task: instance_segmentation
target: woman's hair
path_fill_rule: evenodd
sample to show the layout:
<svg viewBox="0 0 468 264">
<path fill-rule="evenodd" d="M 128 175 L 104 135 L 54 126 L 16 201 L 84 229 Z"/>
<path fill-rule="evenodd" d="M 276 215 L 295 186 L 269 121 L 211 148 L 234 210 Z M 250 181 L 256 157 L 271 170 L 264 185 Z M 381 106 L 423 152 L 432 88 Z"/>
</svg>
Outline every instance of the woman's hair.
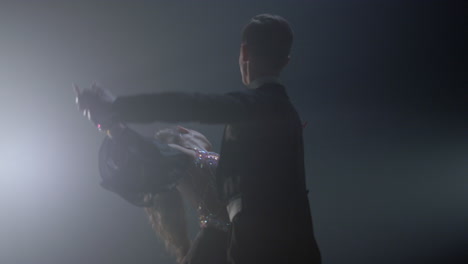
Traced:
<svg viewBox="0 0 468 264">
<path fill-rule="evenodd" d="M 169 191 L 160 193 L 156 195 L 147 195 L 146 199 L 152 199 L 154 206 L 145 208 L 146 213 L 149 215 L 150 222 L 153 229 L 156 233 L 163 241 L 167 250 L 174 255 L 179 263 L 187 253 L 190 246 L 190 241 L 188 237 L 186 218 L 184 204 L 181 194 L 176 187 Z M 160 130 L 155 134 L 155 138 L 166 144 L 175 144 L 189 148 L 195 148 L 207 150 L 211 149 L 211 144 L 204 135 L 196 131 L 180 127 L 178 128 L 171 128 Z M 201 185 L 206 186 L 206 183 L 213 183 L 212 190 L 214 190 L 214 179 L 210 177 L 206 177 L 203 173 L 191 178 L 192 187 Z"/>
<path fill-rule="evenodd" d="M 153 206 L 145 208 L 145 210 L 149 217 L 151 227 L 164 243 L 167 250 L 176 257 L 177 262 L 179 263 L 187 253 L 190 246 L 190 241 L 188 236 L 184 205 L 180 192 L 175 187 L 169 191 L 157 194 L 156 196 L 147 195 L 146 199 L 153 199 Z"/>
<path fill-rule="evenodd" d="M 167 250 L 176 257 L 177 262 L 180 263 L 183 258 L 187 253 L 190 246 L 190 242 L 188 235 L 185 211 L 184 204 L 180 193 L 176 188 L 171 189 L 171 190 L 154 195 L 147 195 L 144 199 L 152 199 L 153 206 L 145 208 L 145 210 L 149 217 L 152 228 L 164 243 Z M 178 136 L 179 135 L 174 129 L 164 129 L 156 134 L 156 138 L 166 143 L 173 143 L 177 144 Z"/>
</svg>

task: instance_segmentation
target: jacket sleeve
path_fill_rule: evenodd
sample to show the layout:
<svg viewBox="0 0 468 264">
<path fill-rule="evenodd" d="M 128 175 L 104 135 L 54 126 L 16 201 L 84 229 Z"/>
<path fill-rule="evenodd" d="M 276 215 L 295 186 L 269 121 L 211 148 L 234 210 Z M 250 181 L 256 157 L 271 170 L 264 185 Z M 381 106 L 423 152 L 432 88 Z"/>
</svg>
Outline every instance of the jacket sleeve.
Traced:
<svg viewBox="0 0 468 264">
<path fill-rule="evenodd" d="M 235 92 L 224 94 L 210 94 L 169 92 L 152 94 L 147 94 L 132 96 L 118 97 L 113 104 L 113 110 L 121 121 L 125 122 L 142 123 L 148 123 L 156 121 L 171 122 L 187 122 L 192 121 L 204 123 L 230 123 L 244 120 L 250 116 L 249 114 L 255 111 L 257 98 L 253 92 Z"/>
</svg>

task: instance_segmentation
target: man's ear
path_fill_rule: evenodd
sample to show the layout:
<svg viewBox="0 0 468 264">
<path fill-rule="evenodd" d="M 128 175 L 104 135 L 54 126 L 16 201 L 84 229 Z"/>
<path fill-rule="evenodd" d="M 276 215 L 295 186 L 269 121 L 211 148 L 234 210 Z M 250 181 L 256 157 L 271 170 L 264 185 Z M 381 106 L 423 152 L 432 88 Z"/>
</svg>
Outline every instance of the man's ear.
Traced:
<svg viewBox="0 0 468 264">
<path fill-rule="evenodd" d="M 248 62 L 250 59 L 248 53 L 248 45 L 245 43 L 241 43 L 241 57 L 243 62 Z"/>
<path fill-rule="evenodd" d="M 179 133 L 184 134 L 189 134 L 190 132 L 189 130 L 181 126 L 177 126 L 177 129 Z"/>
<path fill-rule="evenodd" d="M 283 65 L 281 66 L 281 70 L 282 69 L 288 65 L 291 59 L 291 57 L 289 54 L 286 59 L 283 61 Z"/>
</svg>

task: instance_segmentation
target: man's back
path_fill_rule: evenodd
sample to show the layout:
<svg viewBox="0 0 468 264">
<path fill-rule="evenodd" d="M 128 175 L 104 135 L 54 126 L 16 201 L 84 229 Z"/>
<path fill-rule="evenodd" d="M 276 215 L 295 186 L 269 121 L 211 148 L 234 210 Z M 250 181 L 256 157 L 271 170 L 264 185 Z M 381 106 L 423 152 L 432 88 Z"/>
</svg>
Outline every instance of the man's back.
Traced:
<svg viewBox="0 0 468 264">
<path fill-rule="evenodd" d="M 232 231 L 229 251 L 230 261 L 236 263 L 320 263 L 320 255 L 314 236 L 305 182 L 302 127 L 298 114 L 289 100 L 284 87 L 278 84 L 267 83 L 255 90 L 246 91 L 245 99 L 254 97 L 257 103 L 248 119 L 226 125 L 222 146 L 221 157 L 217 172 L 218 186 L 221 196 L 231 204 L 237 203 L 237 206 L 228 207 L 232 222 Z"/>
<path fill-rule="evenodd" d="M 227 124 L 225 128 L 221 152 L 221 159 L 217 172 L 220 194 L 227 200 L 242 194 L 243 198 L 251 204 L 258 202 L 266 209 L 266 205 L 263 200 L 274 201 L 275 199 L 284 200 L 284 198 L 277 197 L 279 193 L 297 193 L 301 190 L 305 193 L 302 135 L 302 128 L 300 120 L 286 93 L 285 88 L 278 84 L 268 83 L 255 90 L 247 90 L 245 98 L 255 98 L 256 102 L 255 108 L 249 112 L 249 117 L 244 120 Z"/>
</svg>

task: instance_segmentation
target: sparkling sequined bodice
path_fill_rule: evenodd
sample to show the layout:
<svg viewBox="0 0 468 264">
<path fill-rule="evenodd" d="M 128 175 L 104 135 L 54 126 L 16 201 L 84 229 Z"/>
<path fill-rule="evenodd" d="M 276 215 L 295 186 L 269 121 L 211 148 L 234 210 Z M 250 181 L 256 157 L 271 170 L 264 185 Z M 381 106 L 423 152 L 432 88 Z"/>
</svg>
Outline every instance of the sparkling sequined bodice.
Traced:
<svg viewBox="0 0 468 264">
<path fill-rule="evenodd" d="M 193 149 L 196 153 L 196 159 L 194 160 L 194 164 L 196 168 L 205 172 L 208 173 L 210 178 L 207 182 L 208 182 L 201 194 L 201 201 L 199 202 L 197 210 L 199 215 L 199 223 L 201 228 L 205 228 L 212 227 L 222 231 L 228 231 L 230 224 L 229 222 L 222 219 L 219 215 L 208 208 L 207 203 L 207 199 L 216 199 L 213 197 L 206 197 L 210 195 L 213 196 L 215 191 L 214 180 L 215 180 L 214 175 L 218 164 L 219 158 L 219 154 L 198 149 Z M 219 205 L 218 207 L 224 209 L 224 206 Z"/>
<path fill-rule="evenodd" d="M 217 167 L 219 158 L 219 154 L 218 154 L 214 152 L 210 152 L 203 150 L 198 149 L 194 149 L 196 153 L 195 166 L 201 169 L 205 169 L 204 168 L 208 169 L 213 173 L 214 173 Z"/>
</svg>

